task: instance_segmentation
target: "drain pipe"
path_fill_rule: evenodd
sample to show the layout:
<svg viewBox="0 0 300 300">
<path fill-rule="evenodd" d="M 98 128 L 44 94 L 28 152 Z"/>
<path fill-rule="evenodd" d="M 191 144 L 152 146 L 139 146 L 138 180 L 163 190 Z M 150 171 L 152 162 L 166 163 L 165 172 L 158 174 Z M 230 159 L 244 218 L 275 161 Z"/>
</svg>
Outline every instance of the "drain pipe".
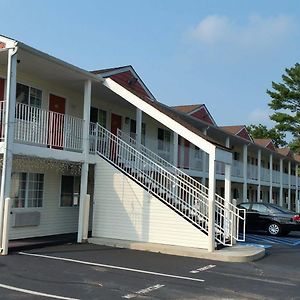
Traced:
<svg viewBox="0 0 300 300">
<path fill-rule="evenodd" d="M 16 91 L 16 81 L 17 59 L 17 52 L 18 50 L 17 43 L 15 43 L 15 47 L 8 49 L 7 81 L 6 84 L 6 93 L 4 133 L 4 145 L 2 174 L 1 179 L 0 202 L 0 237 L 1 255 L 3 252 L 3 241 L 8 240 L 8 229 L 3 232 L 4 222 L 4 208 L 6 199 L 8 199 L 10 195 L 11 175 L 12 168 L 13 152 L 14 124 L 15 111 Z"/>
</svg>

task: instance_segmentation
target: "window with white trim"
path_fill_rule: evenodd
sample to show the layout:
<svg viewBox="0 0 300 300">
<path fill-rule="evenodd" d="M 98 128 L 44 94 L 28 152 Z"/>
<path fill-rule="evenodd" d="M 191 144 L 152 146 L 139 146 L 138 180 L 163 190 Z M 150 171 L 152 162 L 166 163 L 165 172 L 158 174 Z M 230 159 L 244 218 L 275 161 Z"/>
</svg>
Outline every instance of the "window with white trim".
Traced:
<svg viewBox="0 0 300 300">
<path fill-rule="evenodd" d="M 19 173 L 12 173 L 11 194 L 11 198 L 13 201 L 13 206 L 16 208 L 23 208 L 42 207 L 43 205 L 44 178 L 44 174 L 36 173 L 28 173 L 23 172 Z"/>
<path fill-rule="evenodd" d="M 79 206 L 80 190 L 80 177 L 78 176 L 70 176 L 62 175 L 61 180 L 61 191 L 60 206 L 63 207 L 72 207 Z"/>
<path fill-rule="evenodd" d="M 19 83 L 17 83 L 16 94 L 16 101 L 20 103 L 26 104 L 33 107 L 41 108 L 42 98 L 42 91 L 38 89 Z"/>
<path fill-rule="evenodd" d="M 158 150 L 164 152 L 170 152 L 170 146 L 171 136 L 171 132 L 167 130 L 160 128 L 158 128 L 158 137 L 157 135 L 158 141 Z"/>
</svg>

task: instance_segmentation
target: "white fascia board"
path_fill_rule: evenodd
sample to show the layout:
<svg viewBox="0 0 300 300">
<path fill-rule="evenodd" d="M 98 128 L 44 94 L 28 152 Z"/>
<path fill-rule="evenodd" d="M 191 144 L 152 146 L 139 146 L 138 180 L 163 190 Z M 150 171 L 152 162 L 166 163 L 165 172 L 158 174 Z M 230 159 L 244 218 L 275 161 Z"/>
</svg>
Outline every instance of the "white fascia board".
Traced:
<svg viewBox="0 0 300 300">
<path fill-rule="evenodd" d="M 170 117 L 164 114 L 154 107 L 144 101 L 111 79 L 108 78 L 103 81 L 103 85 L 104 85 L 112 91 L 136 107 L 140 109 L 145 113 L 156 120 L 163 124 L 167 127 L 181 136 L 205 152 L 209 154 L 214 154 L 215 152 L 216 146 L 211 143 L 198 135 L 192 132 L 182 125 L 174 120 Z"/>
<path fill-rule="evenodd" d="M 1 35 L 0 36 L 0 41 L 5 43 L 6 45 L 5 49 L 6 48 L 12 48 L 16 46 L 17 42 L 14 40 Z"/>
<path fill-rule="evenodd" d="M 84 162 L 85 158 L 83 154 L 81 153 L 74 152 L 56 149 L 52 149 L 44 147 L 40 147 L 29 145 L 24 144 L 14 143 L 13 150 L 13 154 L 18 155 L 29 156 L 33 157 L 35 156 L 40 158 L 51 159 L 66 161 L 75 162 Z"/>
</svg>

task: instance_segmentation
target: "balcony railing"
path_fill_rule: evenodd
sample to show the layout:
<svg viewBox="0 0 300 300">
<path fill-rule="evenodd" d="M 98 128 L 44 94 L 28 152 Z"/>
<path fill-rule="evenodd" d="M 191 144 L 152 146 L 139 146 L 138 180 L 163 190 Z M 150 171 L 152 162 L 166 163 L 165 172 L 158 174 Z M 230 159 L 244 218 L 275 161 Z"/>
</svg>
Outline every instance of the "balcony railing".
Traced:
<svg viewBox="0 0 300 300">
<path fill-rule="evenodd" d="M 63 114 L 31 106 L 21 103 L 16 103 L 15 119 L 14 138 L 15 142 L 29 144 L 57 149 L 62 149 L 72 151 L 81 152 L 83 143 L 83 120 L 79 118 L 65 114 Z M 4 132 L 5 124 L 4 119 L 5 103 L 3 100 L 0 104 L 0 118 L 1 122 L 0 139 L 2 142 L 4 139 Z"/>
</svg>

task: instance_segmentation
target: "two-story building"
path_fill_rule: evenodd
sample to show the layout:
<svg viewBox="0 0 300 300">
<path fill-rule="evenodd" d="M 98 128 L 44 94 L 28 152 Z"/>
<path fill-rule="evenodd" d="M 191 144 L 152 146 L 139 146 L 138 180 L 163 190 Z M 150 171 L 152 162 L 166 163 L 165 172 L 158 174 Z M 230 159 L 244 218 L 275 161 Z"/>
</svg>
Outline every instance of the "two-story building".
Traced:
<svg viewBox="0 0 300 300">
<path fill-rule="evenodd" d="M 237 208 L 232 200 L 258 199 L 290 203 L 291 207 L 297 204 L 298 179 L 296 174 L 297 162 L 291 157 L 258 144 L 251 139 L 218 127 L 204 105 L 185 111 L 167 106 L 157 101 L 142 80 L 131 66 L 89 72 L 37 50 L 23 43 L 0 35 L 0 147 L 2 167 L 0 199 L 0 246 L 3 254 L 7 252 L 7 239 L 15 239 L 78 232 L 78 243 L 86 238 L 88 223 L 94 237 L 168 245 L 175 245 L 213 250 L 220 244 L 230 246 L 244 237 L 244 211 Z M 7 227 L 7 219 L 11 210 L 12 214 Z M 89 195 L 92 201 L 89 206 Z"/>
</svg>

